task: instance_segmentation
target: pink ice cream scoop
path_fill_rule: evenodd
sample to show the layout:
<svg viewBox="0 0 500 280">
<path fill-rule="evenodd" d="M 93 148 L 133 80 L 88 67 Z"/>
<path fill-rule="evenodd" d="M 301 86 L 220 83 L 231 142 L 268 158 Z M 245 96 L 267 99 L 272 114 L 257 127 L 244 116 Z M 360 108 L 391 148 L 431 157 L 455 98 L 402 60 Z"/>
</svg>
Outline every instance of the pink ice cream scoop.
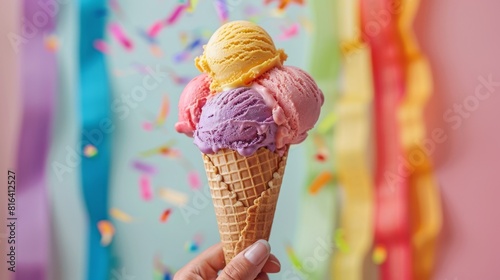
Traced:
<svg viewBox="0 0 500 280">
<path fill-rule="evenodd" d="M 276 67 L 264 74 L 255 81 L 252 87 L 270 100 L 266 103 L 271 103 L 274 98 L 276 102 L 273 107 L 273 120 L 278 126 L 278 130 L 276 136 L 276 148 L 281 149 L 286 145 L 299 143 L 305 140 L 308 131 L 313 128 L 319 117 L 320 113 L 320 109 L 324 102 L 324 98 L 323 94 L 311 76 L 304 71 L 296 67 L 287 66 Z"/>
<path fill-rule="evenodd" d="M 178 122 L 174 125 L 177 132 L 186 134 L 187 136 L 192 137 L 200 118 L 203 106 L 204 106 L 210 93 L 209 87 L 211 82 L 211 80 L 205 73 L 196 77 L 187 84 L 182 93 L 178 105 L 179 110 L 178 117 Z"/>
</svg>

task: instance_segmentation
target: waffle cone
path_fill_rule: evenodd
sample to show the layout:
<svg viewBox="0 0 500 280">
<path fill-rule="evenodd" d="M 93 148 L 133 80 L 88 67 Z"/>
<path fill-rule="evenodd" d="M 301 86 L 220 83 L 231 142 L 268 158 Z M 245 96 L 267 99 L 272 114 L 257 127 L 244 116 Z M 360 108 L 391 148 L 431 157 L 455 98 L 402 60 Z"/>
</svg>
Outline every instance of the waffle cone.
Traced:
<svg viewBox="0 0 500 280">
<path fill-rule="evenodd" d="M 269 239 L 277 202 L 286 164 L 287 152 L 282 156 L 262 147 L 253 155 L 248 157 L 242 156 L 236 151 L 224 149 L 214 154 L 204 154 L 203 157 L 209 185 L 218 225 L 221 240 L 223 247 L 226 263 L 244 249 L 260 239 Z"/>
</svg>

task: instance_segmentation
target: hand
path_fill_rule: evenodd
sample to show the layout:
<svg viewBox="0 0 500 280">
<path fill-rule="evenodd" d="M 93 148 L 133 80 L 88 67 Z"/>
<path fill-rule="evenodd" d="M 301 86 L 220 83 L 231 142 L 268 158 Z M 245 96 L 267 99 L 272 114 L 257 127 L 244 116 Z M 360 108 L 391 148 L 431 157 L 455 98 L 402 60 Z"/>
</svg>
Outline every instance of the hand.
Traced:
<svg viewBox="0 0 500 280">
<path fill-rule="evenodd" d="M 174 280 L 215 280 L 252 280 L 256 279 L 261 280 L 270 280 L 266 273 L 274 273 L 279 272 L 281 267 L 280 263 L 276 257 L 270 253 L 270 246 L 268 242 L 264 240 L 259 240 L 251 246 L 240 253 L 235 257 L 226 266 L 221 242 L 211 247 L 198 256 L 174 275 Z M 220 274 L 217 273 L 222 270 Z"/>
</svg>

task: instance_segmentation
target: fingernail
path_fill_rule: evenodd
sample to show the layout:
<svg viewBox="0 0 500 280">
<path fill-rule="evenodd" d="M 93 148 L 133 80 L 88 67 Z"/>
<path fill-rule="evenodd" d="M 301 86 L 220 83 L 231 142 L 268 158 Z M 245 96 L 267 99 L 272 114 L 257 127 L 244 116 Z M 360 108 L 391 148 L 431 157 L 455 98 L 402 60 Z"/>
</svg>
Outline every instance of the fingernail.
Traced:
<svg viewBox="0 0 500 280">
<path fill-rule="evenodd" d="M 255 265 L 259 265 L 261 263 L 269 256 L 270 252 L 270 246 L 268 242 L 264 240 L 259 240 L 255 243 L 245 252 L 244 257 L 253 264 Z"/>
<path fill-rule="evenodd" d="M 271 260 L 271 263 L 275 264 L 277 267 L 281 268 L 281 265 L 279 261 Z"/>
</svg>

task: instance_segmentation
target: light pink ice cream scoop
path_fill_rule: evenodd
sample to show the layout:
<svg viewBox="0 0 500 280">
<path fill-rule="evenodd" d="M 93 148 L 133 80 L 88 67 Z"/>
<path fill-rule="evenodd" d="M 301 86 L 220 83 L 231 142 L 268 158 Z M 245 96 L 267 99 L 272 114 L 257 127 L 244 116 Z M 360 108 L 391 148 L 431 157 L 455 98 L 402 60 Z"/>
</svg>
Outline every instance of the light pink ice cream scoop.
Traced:
<svg viewBox="0 0 500 280">
<path fill-rule="evenodd" d="M 269 103 L 276 101 L 273 107 L 273 118 L 278 126 L 278 130 L 276 136 L 276 148 L 280 149 L 284 146 L 290 144 L 296 144 L 305 140 L 308 131 L 313 128 L 319 117 L 320 113 L 320 109 L 324 102 L 324 98 L 323 94 L 311 76 L 304 71 L 296 67 L 290 66 L 285 66 L 281 67 L 276 67 L 264 74 L 255 81 L 252 87 L 264 96 L 268 96 Z"/>
</svg>

